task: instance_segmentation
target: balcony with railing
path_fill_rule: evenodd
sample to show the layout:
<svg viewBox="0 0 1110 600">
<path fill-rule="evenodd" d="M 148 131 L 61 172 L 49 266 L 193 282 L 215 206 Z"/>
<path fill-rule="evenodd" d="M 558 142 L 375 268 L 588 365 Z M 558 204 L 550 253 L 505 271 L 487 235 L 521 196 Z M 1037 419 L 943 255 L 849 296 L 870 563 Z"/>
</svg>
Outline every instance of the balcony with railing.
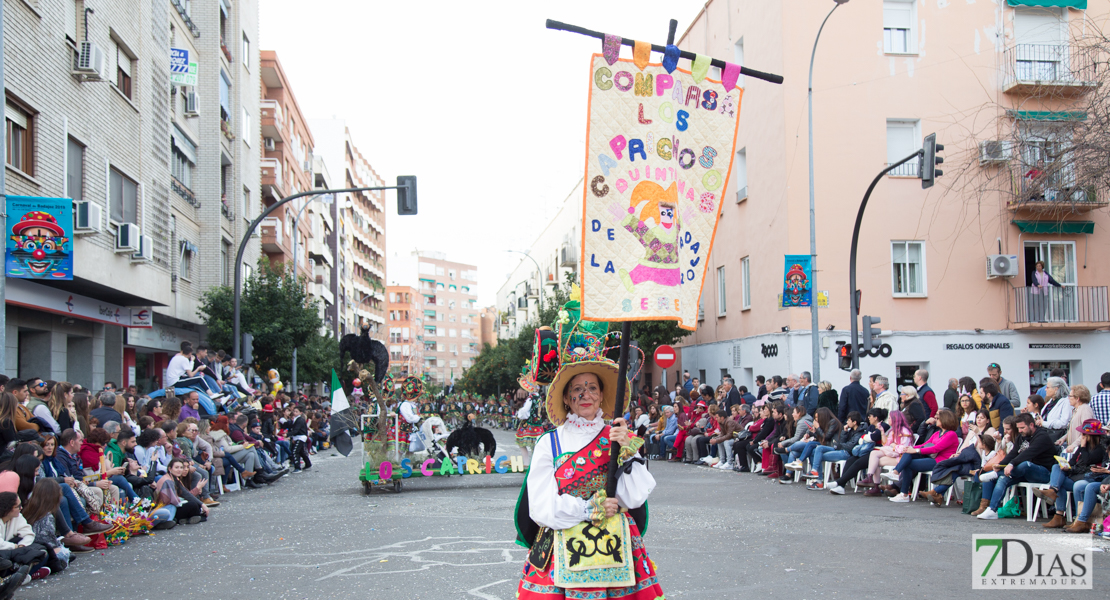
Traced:
<svg viewBox="0 0 1110 600">
<path fill-rule="evenodd" d="M 282 198 L 286 195 L 283 180 L 282 166 L 281 162 L 275 159 L 268 158 L 264 158 L 260 160 L 261 172 L 261 183 L 264 188 L 268 187 L 273 188 L 269 193 L 276 198 Z"/>
<path fill-rule="evenodd" d="M 904 163 L 888 173 L 888 177 L 919 177 L 919 163 L 916 159 L 911 161 Z"/>
<path fill-rule="evenodd" d="M 1056 95 L 1064 97 L 1077 97 L 1097 88 L 1098 65 L 1090 51 L 1068 44 L 1017 44 L 1005 50 L 1004 55 L 1002 88 L 1004 93 L 1018 95 Z"/>
<path fill-rule="evenodd" d="M 265 99 L 260 101 L 260 118 L 261 132 L 263 137 L 273 138 L 277 141 L 283 141 L 284 123 L 283 113 L 278 101 Z"/>
<path fill-rule="evenodd" d="M 1031 166 L 1022 161 L 1014 161 L 1010 166 L 1010 174 L 1012 185 L 1012 195 L 1007 201 L 1007 208 L 1015 212 L 1045 213 L 1065 214 L 1070 213 L 1083 213 L 1110 205 L 1110 197 L 1104 196 L 1100 199 L 1096 186 L 1082 181 L 1069 166 L 1057 166 L 1053 163 Z"/>
<path fill-rule="evenodd" d="M 285 248 L 282 221 L 276 218 L 268 217 L 262 220 L 260 227 L 262 240 L 262 248 L 265 253 L 285 253 Z"/>
<path fill-rule="evenodd" d="M 200 203 L 193 191 L 187 186 L 182 183 L 175 177 L 171 176 L 171 189 L 180 197 L 188 203 L 196 208 L 200 208 Z"/>
<path fill-rule="evenodd" d="M 1017 330 L 1083 330 L 1104 329 L 1110 327 L 1110 302 L 1108 302 L 1108 288 L 1104 286 L 1063 286 L 1046 288 L 1018 287 L 1014 289 L 1014 308 L 1011 321 L 1011 328 Z"/>
</svg>

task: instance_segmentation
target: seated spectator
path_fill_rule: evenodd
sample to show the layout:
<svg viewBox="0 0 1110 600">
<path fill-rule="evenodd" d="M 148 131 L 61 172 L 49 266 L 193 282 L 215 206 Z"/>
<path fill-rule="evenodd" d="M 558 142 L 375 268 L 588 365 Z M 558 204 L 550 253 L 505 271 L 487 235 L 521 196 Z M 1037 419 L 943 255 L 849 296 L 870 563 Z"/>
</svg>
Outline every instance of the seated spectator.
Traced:
<svg viewBox="0 0 1110 600">
<path fill-rule="evenodd" d="M 820 443 L 813 452 L 813 468 L 809 474 L 811 481 L 807 485 L 807 489 L 816 490 L 824 490 L 824 484 L 821 480 L 825 461 L 833 462 L 846 461 L 851 456 L 851 452 L 860 442 L 866 432 L 862 425 L 862 416 L 856 411 L 850 411 L 846 422 L 836 438 L 829 443 L 825 441 L 826 437 L 822 435 L 817 439 Z M 818 420 L 820 421 L 823 408 L 829 411 L 830 423 L 839 421 L 827 407 L 821 407 L 818 411 Z"/>
<path fill-rule="evenodd" d="M 733 445 L 733 455 L 736 462 L 738 472 L 751 472 L 748 460 L 757 461 L 761 460 L 761 451 L 762 443 L 774 433 L 775 423 L 771 415 L 771 405 L 768 401 L 755 409 L 758 413 L 758 419 L 753 420 L 747 427 L 748 437 L 741 436 Z"/>
<path fill-rule="evenodd" d="M 718 417 L 718 407 L 715 403 L 707 407 L 708 411 L 699 421 L 698 433 L 688 438 L 686 446 L 687 453 L 690 457 L 692 462 L 705 462 L 711 455 L 710 440 L 717 435 L 720 430 L 720 421 Z"/>
<path fill-rule="evenodd" d="M 102 425 L 110 421 L 121 422 L 123 421 L 121 414 L 115 407 L 116 401 L 116 393 L 106 391 L 99 393 L 98 398 L 101 406 L 90 411 L 90 417 L 98 419 Z"/>
<path fill-rule="evenodd" d="M 930 472 L 941 461 L 946 460 L 954 455 L 959 444 L 956 432 L 959 424 L 953 412 L 943 409 L 938 412 L 936 419 L 941 429 L 932 434 L 925 443 L 906 448 L 894 469 L 892 480 L 900 483 L 900 493 L 889 500 L 893 502 L 906 503 L 910 501 L 909 493 L 919 473 Z"/>
<path fill-rule="evenodd" d="M 892 486 L 883 487 L 870 487 L 879 485 L 879 475 L 883 466 L 896 466 L 902 455 L 913 443 L 913 433 L 905 417 L 901 411 L 893 411 L 888 417 L 890 427 L 885 431 L 881 445 L 872 450 L 869 458 L 868 475 L 863 482 L 871 485 L 864 495 L 877 496 L 886 491 L 893 496 L 896 492 Z"/>
<path fill-rule="evenodd" d="M 771 416 L 775 423 L 775 430 L 769 437 L 762 442 L 761 465 L 767 477 L 773 479 L 778 479 L 784 476 L 782 455 L 791 442 L 799 439 L 795 434 L 797 427 L 792 415 L 797 413 L 788 409 L 784 401 L 776 401 L 772 403 Z"/>
<path fill-rule="evenodd" d="M 157 500 L 162 505 L 152 512 L 151 518 L 154 523 L 153 529 L 168 529 L 174 526 L 167 523 L 184 524 L 195 524 L 207 520 L 208 507 L 191 494 L 185 481 L 188 474 L 188 468 L 187 461 L 182 458 L 172 458 L 168 466 L 167 473 L 158 480 L 155 487 Z"/>
<path fill-rule="evenodd" d="M 151 428 L 142 432 L 137 438 L 134 453 L 141 472 L 149 476 L 158 476 L 164 473 L 169 461 L 172 456 L 168 456 L 166 451 L 165 432 L 159 428 Z"/>
<path fill-rule="evenodd" d="M 231 466 L 240 465 L 237 469 L 247 487 L 258 488 L 263 485 L 253 480 L 259 469 L 257 456 L 252 447 L 248 448 L 241 444 L 234 443 L 230 436 L 230 430 L 227 415 L 221 415 L 212 426 L 211 434 L 215 447 L 219 447 L 225 455 L 234 458 L 236 462 Z"/>
<path fill-rule="evenodd" d="M 666 457 L 666 448 L 673 444 L 677 433 L 678 425 L 677 417 L 673 406 L 669 404 L 663 407 L 663 415 L 659 420 L 657 424 L 657 431 L 651 434 L 648 441 L 652 446 L 655 451 L 651 456 L 652 458 L 661 459 Z"/>
<path fill-rule="evenodd" d="M 748 408 L 746 404 L 733 404 L 731 408 L 731 417 L 719 420 L 718 431 L 708 442 L 716 448 L 718 462 L 715 467 L 723 470 L 733 468 L 732 453 L 733 440 L 742 427 L 741 421 Z"/>
<path fill-rule="evenodd" d="M 14 565 L 29 565 L 35 568 L 39 563 L 43 563 L 42 567 L 34 570 L 31 575 L 32 579 L 40 579 L 49 575 L 50 571 L 43 562 L 48 554 L 43 547 L 35 544 L 35 534 L 31 526 L 21 514 L 22 505 L 17 494 L 13 492 L 0 492 L 0 542 L 0 558 L 6 559 Z"/>
<path fill-rule="evenodd" d="M 47 553 L 44 566 L 49 570 L 42 576 L 60 572 L 68 566 L 69 551 L 57 539 L 70 529 L 64 527 L 59 528 L 56 517 L 63 498 L 60 485 L 54 479 L 44 478 L 35 483 L 31 497 L 24 506 L 22 513 L 27 523 L 31 525 L 36 545 L 42 547 Z"/>
<path fill-rule="evenodd" d="M 58 447 L 55 454 L 55 464 L 60 475 L 71 478 L 82 486 L 85 474 L 78 457 L 84 437 L 81 433 L 70 428 L 62 432 L 58 439 Z M 103 479 L 84 487 L 78 486 L 82 494 L 89 494 L 86 503 L 96 510 L 103 506 L 106 498 L 113 498 L 118 499 L 119 490 L 114 488 L 109 480 Z"/>
<path fill-rule="evenodd" d="M 961 436 L 967 436 L 969 432 L 970 426 L 975 425 L 977 421 L 977 418 L 980 413 L 977 409 L 971 396 L 967 394 L 959 396 L 955 412 L 961 428 Z M 987 423 L 989 427 L 989 415 Z"/>
<path fill-rule="evenodd" d="M 983 482 L 981 508 L 971 514 L 982 520 L 994 520 L 998 518 L 997 512 L 1010 485 L 1022 482 L 1039 483 L 1049 483 L 1051 468 L 1056 463 L 1055 458 L 1056 449 L 1046 430 L 1037 428 L 1034 417 L 1026 413 L 1015 417 L 1019 436 L 1014 447 L 1001 463 L 1006 465 L 1001 475 L 994 481 Z"/>
<path fill-rule="evenodd" d="M 122 469 L 119 475 L 130 485 L 134 493 L 139 494 L 141 489 L 154 483 L 156 477 L 144 474 L 135 453 L 137 442 L 134 432 L 126 427 L 119 430 L 115 438 L 108 443 L 105 448 L 105 457 L 110 469 Z"/>
<path fill-rule="evenodd" d="M 988 376 L 979 381 L 979 387 L 985 399 L 980 403 L 981 409 L 988 412 L 993 426 L 997 429 L 1000 425 L 1002 420 L 1009 416 L 1014 415 L 1013 407 L 1009 399 L 1000 392 L 997 383 Z"/>
<path fill-rule="evenodd" d="M 210 489 L 212 465 L 209 460 L 202 461 L 196 443 L 199 437 L 199 422 L 195 419 L 190 418 L 177 425 L 176 439 L 183 456 L 187 461 L 190 472 L 190 490 L 193 495 L 198 497 L 206 506 L 213 507 L 219 506 L 219 502 L 212 499 Z"/>
<path fill-rule="evenodd" d="M 1063 528 L 1066 523 L 1065 517 L 1067 492 L 1071 492 L 1074 503 L 1084 502 L 1082 509 L 1076 506 L 1076 520 L 1065 530 L 1071 533 L 1087 533 L 1090 529 L 1089 518 L 1097 502 L 1096 493 L 1091 493 L 1092 498 L 1087 499 L 1087 488 L 1097 489 L 1107 479 L 1108 471 L 1102 466 L 1107 460 L 1107 453 L 1103 443 L 1105 432 L 1100 422 L 1095 419 L 1090 419 L 1080 426 L 1081 439 L 1076 447 L 1066 449 L 1070 456 L 1066 464 L 1059 461 L 1052 468 L 1050 476 L 1050 488 L 1043 490 L 1034 490 L 1034 494 L 1041 496 L 1048 502 L 1055 504 L 1055 514 L 1051 520 L 1042 527 L 1047 529 Z"/>
<path fill-rule="evenodd" d="M 981 412 L 977 411 L 975 421 L 969 424 L 963 422 L 961 425 L 966 427 L 965 434 L 957 453 L 961 452 L 966 448 L 971 447 L 975 447 L 978 439 L 982 435 L 992 436 L 995 431 L 990 425 L 989 417 L 986 412 Z"/>
<path fill-rule="evenodd" d="M 150 418 L 153 425 L 165 419 L 162 412 L 163 400 L 159 398 L 153 398 L 144 406 L 145 416 Z M 145 428 L 140 421 L 140 427 Z"/>
<path fill-rule="evenodd" d="M 838 439 L 843 429 L 841 422 L 836 418 L 831 410 L 826 408 L 825 410 L 818 409 L 808 432 L 799 443 L 792 446 L 790 456 L 793 460 L 783 467 L 789 470 L 802 470 L 806 461 L 811 457 L 818 448 L 823 448 L 827 450 L 832 450 L 834 441 Z M 810 477 L 819 477 L 819 467 L 815 465 L 806 475 Z M 801 443 L 801 452 L 796 454 L 794 449 L 799 447 Z"/>
<path fill-rule="evenodd" d="M 943 461 L 938 461 L 933 470 L 931 481 L 934 485 L 933 489 L 921 493 L 935 506 L 941 506 L 944 501 L 945 494 L 958 478 L 969 478 L 974 476 L 978 471 L 985 458 L 991 456 L 995 447 L 995 440 L 990 434 L 969 434 L 957 454 Z M 971 445 L 966 444 L 966 440 L 973 440 Z M 987 419 L 986 415 L 981 413 L 982 419 Z"/>
<path fill-rule="evenodd" d="M 796 464 L 806 445 L 812 440 L 811 431 L 813 424 L 813 416 L 808 414 L 804 405 L 799 405 L 792 408 L 795 435 L 778 443 L 776 448 L 782 453 L 788 455 L 787 464 L 792 465 Z"/>
</svg>

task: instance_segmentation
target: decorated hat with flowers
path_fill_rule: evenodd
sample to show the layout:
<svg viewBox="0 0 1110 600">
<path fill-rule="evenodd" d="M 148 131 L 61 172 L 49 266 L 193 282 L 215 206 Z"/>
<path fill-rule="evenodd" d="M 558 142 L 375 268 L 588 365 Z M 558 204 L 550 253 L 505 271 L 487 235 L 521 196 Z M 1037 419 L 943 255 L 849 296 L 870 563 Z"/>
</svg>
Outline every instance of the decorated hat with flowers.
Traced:
<svg viewBox="0 0 1110 600">
<path fill-rule="evenodd" d="M 1093 436 L 1102 436 L 1106 434 L 1101 422 L 1096 419 L 1088 419 L 1075 429 L 1081 434 Z"/>
</svg>

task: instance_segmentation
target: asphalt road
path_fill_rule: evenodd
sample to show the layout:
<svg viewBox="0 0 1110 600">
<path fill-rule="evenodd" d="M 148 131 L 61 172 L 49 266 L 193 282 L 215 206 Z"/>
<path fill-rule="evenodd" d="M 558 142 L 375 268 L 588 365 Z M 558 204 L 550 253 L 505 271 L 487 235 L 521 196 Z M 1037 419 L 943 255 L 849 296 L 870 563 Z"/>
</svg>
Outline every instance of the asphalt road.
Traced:
<svg viewBox="0 0 1110 600">
<path fill-rule="evenodd" d="M 314 469 L 284 478 L 270 488 L 227 494 L 208 523 L 177 528 L 79 558 L 66 571 L 21 589 L 17 599 L 106 597 L 136 600 L 148 598 L 357 599 L 512 599 L 526 553 L 512 542 L 516 533 L 511 517 L 522 475 L 488 475 L 408 480 L 402 493 L 376 492 L 366 497 L 358 484 L 359 458 L 335 456 L 329 451 L 316 455 Z M 1040 533 L 1040 525 L 1014 520 L 987 522 L 961 515 L 958 508 L 933 508 L 926 503 L 898 504 L 853 494 L 838 496 L 773 483 L 757 476 L 654 461 L 651 468 L 659 484 L 651 498 L 651 519 L 645 544 L 658 567 L 661 585 L 669 598 L 726 599 L 745 597 L 820 598 L 960 598 L 971 594 L 972 533 Z M 1095 553 L 1094 590 L 1067 592 L 997 592 L 1007 598 L 1105 598 L 1110 587 L 1110 555 Z M 1074 544 L 1090 544 L 1090 536 L 1067 535 Z M 512 443 L 511 433 L 497 432 L 502 448 Z"/>
</svg>

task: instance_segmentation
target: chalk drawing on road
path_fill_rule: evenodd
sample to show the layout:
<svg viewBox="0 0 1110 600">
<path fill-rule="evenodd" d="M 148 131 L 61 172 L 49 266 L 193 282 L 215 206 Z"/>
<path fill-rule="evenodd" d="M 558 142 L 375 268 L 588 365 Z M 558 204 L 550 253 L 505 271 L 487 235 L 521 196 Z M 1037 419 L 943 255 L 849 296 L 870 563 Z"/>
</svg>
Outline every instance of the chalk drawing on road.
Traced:
<svg viewBox="0 0 1110 600">
<path fill-rule="evenodd" d="M 373 548 L 322 553 L 300 552 L 294 547 L 271 548 L 254 553 L 259 564 L 247 565 L 251 567 L 298 569 L 318 569 L 329 570 L 315 581 L 320 581 L 334 577 L 358 577 L 415 572 L 438 568 L 494 566 L 521 562 L 524 557 L 513 554 L 527 551 L 510 540 L 490 540 L 480 537 L 430 537 L 404 541 Z"/>
<path fill-rule="evenodd" d="M 474 596 L 486 600 L 502 600 L 498 597 L 490 594 L 483 593 L 479 591 L 484 589 L 510 581 L 509 579 L 505 579 L 491 583 L 468 590 L 468 595 Z"/>
</svg>

